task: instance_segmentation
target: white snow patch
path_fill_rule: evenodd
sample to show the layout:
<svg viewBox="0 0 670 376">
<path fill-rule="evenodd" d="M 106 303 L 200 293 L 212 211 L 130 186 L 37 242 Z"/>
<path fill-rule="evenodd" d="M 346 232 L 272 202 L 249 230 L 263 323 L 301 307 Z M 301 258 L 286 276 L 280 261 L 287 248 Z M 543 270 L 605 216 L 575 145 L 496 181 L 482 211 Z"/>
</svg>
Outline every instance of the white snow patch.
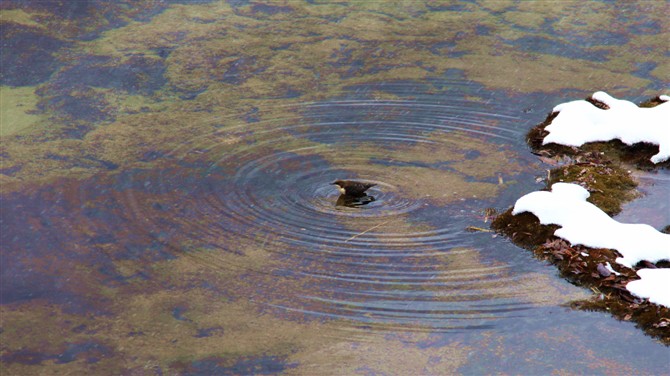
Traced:
<svg viewBox="0 0 670 376">
<path fill-rule="evenodd" d="M 594 205 L 586 201 L 590 194 L 587 190 L 577 184 L 567 183 L 554 183 L 551 192 L 545 191 L 532 192 L 518 199 L 512 211 L 514 215 L 525 212 L 531 212 L 539 219 L 541 224 L 555 224 L 562 227 L 553 234 L 575 245 L 579 244 L 594 248 L 605 248 L 616 249 L 624 256 L 616 259 L 617 263 L 631 268 L 640 261 L 645 260 L 654 263 L 661 260 L 670 260 L 670 235 L 661 233 L 649 225 L 643 224 L 626 224 L 618 222 Z"/>
<path fill-rule="evenodd" d="M 628 291 L 637 296 L 643 298 L 648 298 L 650 302 L 665 306 L 670 307 L 670 284 L 670 269 L 665 268 L 661 269 L 641 269 L 637 271 L 638 276 L 642 279 L 629 282 L 626 287 Z"/>
<path fill-rule="evenodd" d="M 613 269 L 609 262 L 606 262 L 605 267 L 606 269 L 617 276 L 621 274 Z"/>
<path fill-rule="evenodd" d="M 614 98 L 604 92 L 600 91 L 593 94 L 592 98 L 607 105 L 609 109 L 604 110 L 597 107 L 585 100 L 574 101 L 561 104 L 554 108 L 553 112 L 558 114 L 545 129 L 549 134 L 543 139 L 543 144 L 554 143 L 578 147 L 588 142 L 607 141 L 618 139 L 628 145 L 632 145 L 638 142 L 646 142 L 659 145 L 659 152 L 650 159 L 654 164 L 670 159 L 670 96 L 662 95 L 658 98 L 665 102 L 651 108 L 641 108 L 631 102 Z"/>
</svg>

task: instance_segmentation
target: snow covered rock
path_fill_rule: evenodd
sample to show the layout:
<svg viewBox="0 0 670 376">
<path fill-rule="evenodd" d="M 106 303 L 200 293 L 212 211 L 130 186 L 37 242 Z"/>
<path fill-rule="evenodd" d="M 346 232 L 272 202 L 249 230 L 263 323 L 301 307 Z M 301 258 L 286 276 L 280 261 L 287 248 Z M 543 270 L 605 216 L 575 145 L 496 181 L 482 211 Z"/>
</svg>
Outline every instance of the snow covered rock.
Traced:
<svg viewBox="0 0 670 376">
<path fill-rule="evenodd" d="M 578 147 L 588 142 L 607 141 L 618 139 L 630 146 L 641 141 L 659 145 L 659 152 L 650 159 L 654 164 L 670 159 L 670 96 L 664 95 L 660 97 L 663 103 L 651 108 L 641 108 L 631 102 L 614 98 L 602 91 L 593 94 L 591 98 L 606 105 L 609 109 L 602 109 L 585 100 L 567 102 L 554 107 L 553 113 L 559 113 L 545 129 L 549 134 L 543 140 L 543 145 L 551 143 Z"/>
<path fill-rule="evenodd" d="M 594 205 L 586 201 L 590 194 L 587 190 L 577 184 L 567 183 L 554 183 L 551 192 L 545 191 L 532 192 L 518 199 L 512 211 L 513 216 L 524 212 L 530 212 L 538 218 L 541 224 L 555 224 L 562 227 L 553 234 L 575 245 L 582 245 L 594 248 L 608 248 L 616 250 L 624 256 L 617 258 L 616 262 L 630 268 L 644 259 L 653 263 L 662 260 L 670 260 L 670 235 L 662 233 L 647 224 L 627 224 L 618 222 Z"/>
<path fill-rule="evenodd" d="M 631 281 L 626 285 L 626 289 L 636 296 L 643 298 L 648 298 L 650 302 L 665 306 L 670 307 L 670 277 L 670 269 L 664 268 L 666 269 L 642 269 L 637 271 L 637 274 L 642 278 L 639 280 Z"/>
</svg>

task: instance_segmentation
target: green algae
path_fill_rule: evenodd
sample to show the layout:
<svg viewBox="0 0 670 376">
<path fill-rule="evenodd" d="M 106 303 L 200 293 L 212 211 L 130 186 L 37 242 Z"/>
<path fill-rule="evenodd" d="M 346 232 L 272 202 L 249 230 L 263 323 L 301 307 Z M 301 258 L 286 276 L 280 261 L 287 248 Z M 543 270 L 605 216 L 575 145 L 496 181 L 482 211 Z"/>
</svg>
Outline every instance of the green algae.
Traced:
<svg viewBox="0 0 670 376">
<path fill-rule="evenodd" d="M 550 177 L 547 183 L 547 188 L 557 182 L 564 182 L 577 183 L 581 185 L 589 191 L 590 195 L 587 200 L 595 205 L 609 215 L 613 216 L 619 213 L 623 203 L 630 201 L 639 196 L 639 193 L 635 190 L 637 184 L 630 175 L 630 172 L 621 167 L 611 163 L 583 162 L 552 169 L 550 172 Z"/>
<path fill-rule="evenodd" d="M 35 93 L 35 88 L 29 86 L 17 88 L 6 86 L 0 86 L 0 137 L 3 137 L 23 132 L 28 132 L 35 126 L 45 119 L 44 117 L 37 114 L 36 106 L 38 102 L 39 98 Z"/>
<path fill-rule="evenodd" d="M 462 69 L 466 77 L 490 88 L 505 88 L 511 85 L 522 91 L 555 91 L 566 87 L 591 89 L 594 85 L 606 91 L 616 81 L 619 88 L 645 86 L 648 81 L 632 75 L 623 68 L 631 66 L 630 59 L 620 61 L 622 69 L 606 70 L 602 65 L 553 55 L 537 55 L 531 59 L 525 54 L 490 37 L 476 32 L 474 26 L 482 23 L 494 30 L 502 28 L 503 22 L 518 22 L 520 27 L 539 29 L 548 9 L 540 4 L 516 5 L 516 12 L 506 12 L 507 21 L 500 20 L 492 11 L 512 10 L 507 3 L 463 6 L 470 12 L 431 9 L 424 4 L 406 3 L 381 7 L 372 3 L 356 3 L 349 6 L 334 4 L 311 5 L 293 2 L 281 5 L 292 10 L 271 15 L 264 21 L 251 5 L 234 8 L 224 3 L 183 5 L 173 4 L 147 22 L 131 21 L 124 25 L 104 31 L 101 37 L 72 46 L 77 56 L 111 57 L 116 64 L 121 64 L 131 56 L 142 56 L 164 59 L 169 85 L 150 97 L 134 95 L 117 89 L 102 92 L 106 106 L 102 111 L 116 119 L 109 127 L 128 133 L 123 139 L 132 140 L 140 136 L 149 147 L 169 149 L 173 144 L 164 139 L 181 128 L 201 123 L 205 112 L 235 109 L 244 97 L 269 118 L 276 118 L 272 98 L 283 93 L 300 93 L 302 101 L 319 100 L 335 95 L 345 86 L 400 78 L 417 80 L 438 76 L 450 69 Z M 577 25 L 579 34 L 593 32 L 602 15 L 596 4 L 580 6 L 579 22 L 574 19 L 574 3 L 552 6 L 552 13 L 562 15 L 561 25 Z M 27 160 L 11 155 L 24 167 L 13 176 L 19 179 L 71 173 L 69 165 L 47 162 L 43 155 Z M 98 149 L 98 144 L 85 138 L 83 146 L 95 152 L 97 158 L 119 164 L 130 156 L 125 147 L 115 146 Z M 138 113 L 169 113 L 176 121 L 161 125 L 158 133 L 142 119 L 133 117 Z M 460 27 L 459 35 L 451 52 L 466 52 L 463 56 L 447 58 L 431 51 L 429 47 L 456 35 Z M 636 37 L 627 42 L 636 50 L 646 48 L 653 54 L 662 38 Z M 24 9 L 12 19 L 19 23 L 37 17 L 43 10 Z M 54 140 L 42 143 L 43 154 L 66 146 Z M 130 122 L 142 124 L 142 132 L 148 131 L 148 138 L 122 125 Z M 179 99 L 179 91 L 198 92 L 197 101 Z M 349 73 L 349 61 L 365 62 L 359 72 Z M 660 65 L 654 69 L 654 75 L 662 75 L 668 68 Z M 185 110 L 188 120 L 179 121 L 179 113 Z M 85 28 L 98 27 L 94 19 Z M 505 75 L 490 74 L 503 70 Z M 70 22 L 54 18 L 53 22 Z M 294 22 L 298 14 L 302 22 Z M 6 140 L 10 144 L 22 141 Z"/>
<path fill-rule="evenodd" d="M 0 15 L 0 19 L 4 22 L 11 21 L 13 23 L 34 28 L 43 29 L 46 27 L 35 19 L 49 15 L 47 13 L 31 12 L 27 12 L 21 9 L 3 9 Z"/>
</svg>

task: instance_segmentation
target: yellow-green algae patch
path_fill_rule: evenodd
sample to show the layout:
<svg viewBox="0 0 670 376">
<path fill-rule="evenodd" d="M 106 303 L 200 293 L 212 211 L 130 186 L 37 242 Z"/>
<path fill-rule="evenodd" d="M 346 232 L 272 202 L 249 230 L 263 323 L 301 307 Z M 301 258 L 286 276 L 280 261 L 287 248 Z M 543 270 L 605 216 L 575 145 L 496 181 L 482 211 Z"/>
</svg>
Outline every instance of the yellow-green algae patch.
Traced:
<svg viewBox="0 0 670 376">
<path fill-rule="evenodd" d="M 242 254 L 219 252 L 216 256 L 205 250 L 194 249 L 178 258 L 155 263 L 151 267 L 152 279 L 133 279 L 117 287 L 112 306 L 106 308 L 107 313 L 99 315 L 76 315 L 63 312 L 55 306 L 42 300 L 2 306 L 2 322 L 3 358 L 16 360 L 4 366 L 6 372 L 24 374 L 47 369 L 63 372 L 85 373 L 141 371 L 149 363 L 165 372 L 174 371 L 182 365 L 207 358 L 217 358 L 223 368 L 236 359 L 268 355 L 284 358 L 303 349 L 316 349 L 331 340 L 334 328 L 319 322 L 293 322 L 260 312 L 261 304 L 247 302 L 257 285 L 273 285 L 277 294 L 291 295 L 286 289 L 306 291 L 306 287 L 299 284 L 291 286 L 291 279 L 281 279 L 287 286 L 283 287 L 268 273 L 262 282 L 263 272 L 271 272 L 275 263 L 266 250 L 257 248 L 260 243 L 241 243 Z M 61 364 L 55 356 L 65 352 L 71 344 L 92 342 L 104 348 L 103 360 L 92 362 L 85 361 L 92 351 L 77 354 L 75 360 Z M 139 270 L 135 267 L 136 261 L 115 261 L 116 272 L 129 277 Z M 247 288 L 241 277 L 253 270 L 259 273 L 259 278 Z M 35 365 L 21 357 L 22 351 L 37 360 Z M 265 247 L 272 249 L 275 245 L 275 239 L 266 239 Z M 82 270 L 72 270 L 73 278 L 81 279 Z M 111 360 L 125 358 L 123 363 Z M 226 243 L 231 244 L 230 239 L 220 239 Z"/>
<path fill-rule="evenodd" d="M 29 13 L 21 9 L 2 9 L 0 12 L 0 21 L 4 23 L 5 22 L 9 22 L 22 25 L 27 26 L 34 28 L 42 29 L 46 26 L 35 20 L 35 18 L 47 16 L 49 13 Z"/>
<path fill-rule="evenodd" d="M 417 333 L 396 339 L 391 339 L 380 336 L 373 336 L 354 341 L 349 338 L 336 339 L 320 347 L 308 348 L 296 354 L 292 355 L 290 359 L 299 362 L 300 366 L 287 371 L 287 375 L 311 375 L 316 374 L 343 375 L 359 374 L 365 371 L 371 371 L 382 374 L 450 374 L 457 373 L 458 369 L 467 362 L 467 356 L 472 349 L 470 346 L 455 342 L 446 346 L 423 348 L 412 345 L 406 345 L 408 341 L 418 341 L 429 339 L 429 335 Z"/>
<path fill-rule="evenodd" d="M 35 87 L 28 86 L 20 87 L 0 86 L 0 137 L 16 134 L 29 129 L 37 124 L 46 117 L 38 115 L 36 106 L 40 98 L 35 93 Z"/>
<path fill-rule="evenodd" d="M 85 315 L 64 312 L 59 305 L 52 304 L 40 299 L 18 304 L 3 304 L 0 308 L 0 320 L 2 327 L 0 338 L 3 345 L 0 351 L 4 360 L 0 364 L 0 373 L 11 375 L 41 375 L 47 373 L 73 374 L 92 373 L 101 374 L 122 372 L 126 367 L 116 359 L 115 339 L 121 338 L 120 333 L 115 334 L 109 331 L 113 320 L 105 316 Z M 89 349 L 72 360 L 60 359 L 59 354 L 65 353 L 69 348 L 78 344 L 89 345 Z"/>
<path fill-rule="evenodd" d="M 201 289 L 192 289 L 187 292 L 165 291 L 127 296 L 119 310 L 114 316 L 101 316 L 86 318 L 66 314 L 49 305 L 31 304 L 29 314 L 32 319 L 27 321 L 26 312 L 9 306 L 3 306 L 3 328 L 14 328 L 2 334 L 5 355 L 22 350 L 53 356 L 64 352 L 70 344 L 94 341 L 109 350 L 97 362 L 87 362 L 84 356 L 80 354 L 75 361 L 60 363 L 57 359 L 44 361 L 38 369 L 62 372 L 85 373 L 121 373 L 131 371 L 139 372 L 151 363 L 167 372 L 174 371 L 179 363 L 188 363 L 211 357 L 219 358 L 223 367 L 239 358 L 267 355 L 286 357 L 302 349 L 317 349 L 329 341 L 333 328 L 320 323 L 295 323 L 258 313 L 253 306 L 241 300 L 233 303 L 223 301 L 214 293 Z M 7 373 L 29 374 L 37 371 L 35 365 L 14 362 L 3 365 Z M 176 307 L 185 311 L 178 317 L 174 314 Z M 121 363 L 115 360 L 120 358 L 125 359 Z M 199 336 L 203 331 L 209 335 Z"/>
</svg>

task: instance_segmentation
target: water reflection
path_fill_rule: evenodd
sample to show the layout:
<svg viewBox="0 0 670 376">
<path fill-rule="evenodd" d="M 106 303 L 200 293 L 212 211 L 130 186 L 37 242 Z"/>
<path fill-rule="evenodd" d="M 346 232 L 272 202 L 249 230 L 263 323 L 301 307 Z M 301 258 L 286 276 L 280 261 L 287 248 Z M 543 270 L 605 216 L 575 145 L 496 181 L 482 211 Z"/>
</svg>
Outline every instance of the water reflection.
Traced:
<svg viewBox="0 0 670 376">
<path fill-rule="evenodd" d="M 336 206 L 355 207 L 359 207 L 367 205 L 372 202 L 376 200 L 374 196 L 365 195 L 358 197 L 344 194 L 340 194 L 336 202 Z"/>
</svg>

